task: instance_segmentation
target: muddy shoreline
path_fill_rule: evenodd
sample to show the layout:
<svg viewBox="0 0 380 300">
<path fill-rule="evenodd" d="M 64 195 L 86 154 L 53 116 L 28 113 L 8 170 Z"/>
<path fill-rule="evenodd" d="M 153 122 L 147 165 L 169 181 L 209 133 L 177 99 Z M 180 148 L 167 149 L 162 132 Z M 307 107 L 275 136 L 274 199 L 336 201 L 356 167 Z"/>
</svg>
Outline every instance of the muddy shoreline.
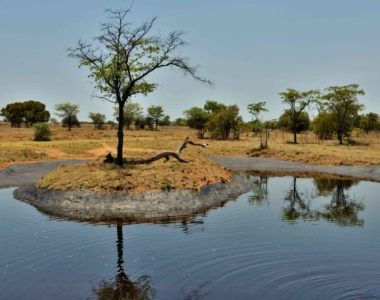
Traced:
<svg viewBox="0 0 380 300">
<path fill-rule="evenodd" d="M 212 207 L 222 206 L 226 201 L 236 198 L 240 195 L 249 191 L 255 186 L 244 174 L 235 174 L 230 184 L 216 183 L 204 186 L 200 191 L 182 190 L 150 192 L 132 195 L 122 194 L 103 195 L 83 189 L 64 191 L 50 191 L 36 188 L 35 184 L 40 177 L 50 172 L 61 165 L 71 165 L 86 162 L 82 160 L 68 160 L 66 161 L 55 161 L 26 164 L 17 164 L 11 165 L 4 169 L 0 170 L 0 188 L 13 187 L 19 187 L 14 192 L 15 199 L 29 203 L 44 213 L 60 217 L 89 221 L 90 220 L 105 221 L 120 220 L 130 218 L 147 218 L 180 216 L 203 212 Z M 296 173 L 320 173 L 345 176 L 365 180 L 380 181 L 380 166 L 318 166 L 267 158 L 245 158 L 223 157 L 212 157 L 211 159 L 231 170 L 277 172 L 289 174 Z"/>
</svg>

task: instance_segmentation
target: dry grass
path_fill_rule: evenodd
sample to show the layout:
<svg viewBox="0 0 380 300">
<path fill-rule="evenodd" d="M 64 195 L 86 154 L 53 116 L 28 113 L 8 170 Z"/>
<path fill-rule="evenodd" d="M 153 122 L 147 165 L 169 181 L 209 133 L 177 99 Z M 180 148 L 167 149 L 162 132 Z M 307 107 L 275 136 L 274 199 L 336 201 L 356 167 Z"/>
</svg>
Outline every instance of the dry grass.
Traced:
<svg viewBox="0 0 380 300">
<path fill-rule="evenodd" d="M 298 144 L 292 143 L 292 135 L 288 133 L 283 136 L 282 132 L 277 131 L 272 133 L 272 137 L 269 141 L 269 148 L 264 150 L 251 149 L 248 154 L 250 156 L 256 156 L 276 158 L 291 161 L 303 162 L 304 163 L 322 165 L 380 165 L 380 138 L 378 133 L 373 133 L 367 134 L 355 132 L 353 136 L 350 140 L 350 146 L 347 142 L 340 146 L 337 140 L 322 141 L 318 141 L 312 133 L 302 134 L 298 136 Z"/>
<path fill-rule="evenodd" d="M 101 160 L 109 151 L 115 155 L 117 146 L 116 130 L 107 129 L 101 130 L 95 130 L 92 125 L 82 125 L 82 128 L 75 128 L 70 132 L 58 125 L 50 125 L 53 132 L 52 141 L 46 142 L 33 142 L 33 130 L 29 128 L 11 128 L 8 123 L 0 123 L 0 169 L 14 162 L 30 162 L 52 160 L 75 159 L 94 159 L 92 163 L 75 167 L 63 167 L 45 177 L 39 184 L 44 187 L 64 189 L 81 187 L 88 188 L 104 193 L 108 193 L 117 191 L 133 193 L 145 190 L 174 189 L 199 189 L 202 185 L 216 181 L 229 180 L 230 174 L 222 167 L 205 158 L 209 156 L 253 156 L 268 157 L 321 165 L 380 165 L 380 137 L 378 133 L 372 133 L 368 135 L 361 133 L 354 133 L 350 145 L 339 145 L 337 141 L 318 141 L 312 133 L 298 135 L 298 144 L 292 144 L 292 134 L 279 131 L 272 131 L 268 142 L 269 148 L 262 150 L 257 149 L 260 143 L 258 138 L 244 133 L 239 141 L 225 141 L 203 140 L 210 145 L 205 148 L 190 146 L 183 151 L 182 155 L 185 159 L 190 160 L 190 164 L 181 164 L 172 159 L 166 163 L 161 161 L 148 165 L 121 168 L 102 164 Z M 194 141 L 199 141 L 194 130 L 183 127 L 166 127 L 156 131 L 137 130 L 133 131 L 125 131 L 125 146 L 124 157 L 145 157 L 163 150 L 175 150 L 187 135 Z"/>
<path fill-rule="evenodd" d="M 121 167 L 111 164 L 105 164 L 99 159 L 89 163 L 68 167 L 62 166 L 53 172 L 45 176 L 37 185 L 41 188 L 65 190 L 69 189 L 84 188 L 93 190 L 103 194 L 119 192 L 136 193 L 147 191 L 167 190 L 176 189 L 184 189 L 199 190 L 201 186 L 216 182 L 228 182 L 231 178 L 231 173 L 223 168 L 219 165 L 205 158 L 196 156 L 191 154 L 187 156 L 191 163 L 186 164 L 175 161 L 164 162 L 163 160 L 157 162 L 153 164 L 145 165 Z"/>
</svg>

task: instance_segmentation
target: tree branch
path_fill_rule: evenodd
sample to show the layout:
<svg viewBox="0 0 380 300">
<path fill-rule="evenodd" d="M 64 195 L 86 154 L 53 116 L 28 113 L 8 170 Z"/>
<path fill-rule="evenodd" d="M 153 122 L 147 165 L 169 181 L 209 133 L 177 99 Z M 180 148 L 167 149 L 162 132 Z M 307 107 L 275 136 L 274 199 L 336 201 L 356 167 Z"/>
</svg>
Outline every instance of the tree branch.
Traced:
<svg viewBox="0 0 380 300">
<path fill-rule="evenodd" d="M 134 165 L 141 164 L 148 164 L 158 160 L 164 158 L 168 161 L 170 156 L 173 157 L 179 161 L 183 163 L 187 163 L 190 162 L 184 159 L 179 155 L 182 151 L 182 150 L 186 148 L 187 144 L 190 144 L 194 146 L 198 146 L 205 147 L 209 145 L 207 144 L 197 143 L 190 140 L 187 136 L 180 146 L 176 151 L 171 151 L 167 150 L 163 151 L 160 152 L 155 155 L 145 159 L 141 158 L 132 158 L 130 159 L 124 158 L 124 164 Z M 116 159 L 109 153 L 103 161 L 106 163 L 113 163 Z"/>
</svg>

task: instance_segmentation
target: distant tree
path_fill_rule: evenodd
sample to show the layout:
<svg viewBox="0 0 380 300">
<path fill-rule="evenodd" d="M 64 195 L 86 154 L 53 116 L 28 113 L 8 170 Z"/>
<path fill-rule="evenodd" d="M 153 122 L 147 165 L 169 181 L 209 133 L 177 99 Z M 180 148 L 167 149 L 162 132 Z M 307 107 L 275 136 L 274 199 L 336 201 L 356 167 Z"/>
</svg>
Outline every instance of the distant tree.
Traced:
<svg viewBox="0 0 380 300">
<path fill-rule="evenodd" d="M 260 136 L 260 148 L 262 149 L 267 147 L 267 145 L 264 146 L 263 141 L 263 135 L 264 125 L 260 118 L 260 113 L 263 112 L 268 111 L 265 107 L 266 102 L 260 102 L 256 103 L 248 104 L 248 110 L 250 114 L 251 112 L 252 118 L 252 128 L 254 132 Z"/>
<path fill-rule="evenodd" d="M 61 124 L 62 122 L 62 127 L 67 128 L 69 127 L 69 121 L 70 123 L 71 128 L 76 127 L 81 127 L 81 124 L 76 115 L 75 115 L 70 118 L 66 117 L 62 119 Z"/>
<path fill-rule="evenodd" d="M 59 121 L 55 118 L 50 118 L 50 123 L 55 124 L 59 123 L 57 122 Z"/>
<path fill-rule="evenodd" d="M 132 96 L 140 94 L 147 95 L 155 90 L 158 84 L 148 82 L 147 78 L 154 72 L 164 68 L 177 69 L 203 83 L 212 84 L 209 80 L 197 76 L 197 67 L 189 66 L 189 59 L 181 55 L 181 48 L 187 44 L 183 39 L 183 32 L 173 31 L 165 38 L 158 36 L 151 36 L 150 33 L 157 18 L 153 18 L 135 27 L 128 18 L 131 9 L 123 10 L 110 10 L 106 10 L 109 16 L 109 22 L 101 24 L 101 34 L 94 39 L 90 44 L 79 41 L 77 47 L 69 49 L 69 56 L 79 59 L 80 65 L 88 67 L 95 82 L 97 91 L 101 93 L 95 96 L 117 105 L 119 109 L 118 123 L 118 140 L 116 164 L 123 166 L 123 148 L 124 136 L 123 132 L 124 120 L 124 106 Z"/>
<path fill-rule="evenodd" d="M 186 119 L 180 118 L 176 118 L 174 122 L 175 126 L 188 126 L 187 123 Z"/>
<path fill-rule="evenodd" d="M 126 103 L 124 107 L 124 124 L 129 131 L 131 125 L 139 118 L 143 111 L 143 109 L 139 103 L 134 103 L 130 102 L 132 103 Z M 119 112 L 119 108 L 118 107 L 114 107 L 114 112 L 113 116 L 115 116 L 117 121 L 119 121 L 119 116 L 118 118 Z"/>
<path fill-rule="evenodd" d="M 313 132 L 317 135 L 319 139 L 324 140 L 328 140 L 332 139 L 335 132 L 336 125 L 336 121 L 334 116 L 330 113 L 325 112 L 321 112 L 316 116 L 312 122 L 312 126 Z"/>
<path fill-rule="evenodd" d="M 307 112 L 304 111 L 299 114 L 298 119 L 296 125 L 296 127 L 294 127 L 294 123 L 293 123 L 290 115 L 286 112 L 285 112 L 281 115 L 279 119 L 278 124 L 279 127 L 290 131 L 294 133 L 294 129 L 295 130 L 297 134 L 303 131 L 307 131 L 309 129 L 310 125 L 310 120 L 309 116 Z"/>
<path fill-rule="evenodd" d="M 136 125 L 139 129 L 143 129 L 148 128 L 149 130 L 153 130 L 153 119 L 149 116 L 143 117 L 145 116 L 140 115 L 135 121 L 135 127 Z"/>
<path fill-rule="evenodd" d="M 264 127 L 268 129 L 274 130 L 278 128 L 279 128 L 278 121 L 277 119 L 270 119 L 272 120 L 268 120 L 264 122 Z"/>
<path fill-rule="evenodd" d="M 4 118 L 4 121 L 9 122 L 10 122 L 12 128 L 13 127 L 20 127 L 23 121 L 23 112 L 22 103 L 18 102 L 13 103 L 9 104 L 6 107 L 1 109 L 1 114 Z"/>
<path fill-rule="evenodd" d="M 230 134 L 233 134 L 234 139 L 238 139 L 242 130 L 244 122 L 242 118 L 239 114 L 239 107 L 236 105 L 230 105 L 232 106 L 227 106 L 211 114 L 209 122 L 207 124 L 207 128 L 211 135 L 211 138 L 216 139 L 220 139 L 225 140 L 230 138 Z"/>
<path fill-rule="evenodd" d="M 268 111 L 265 107 L 266 102 L 260 102 L 256 103 L 248 104 L 248 108 L 247 106 L 249 112 L 252 116 L 252 121 L 261 119 L 260 118 L 260 113 L 262 112 L 266 112 Z"/>
<path fill-rule="evenodd" d="M 17 102 L 9 104 L 4 108 L 2 108 L 0 114 L 4 117 L 6 121 L 10 122 L 12 127 L 20 127 L 22 123 L 25 123 L 26 127 L 29 127 L 36 123 L 43 122 L 48 122 L 50 117 L 50 113 L 45 109 L 46 105 L 38 101 L 30 100 L 23 102 Z"/>
<path fill-rule="evenodd" d="M 342 144 L 343 142 L 343 136 L 348 134 L 351 130 L 353 126 L 355 119 L 360 111 L 364 109 L 364 105 L 358 103 L 358 96 L 365 94 L 364 90 L 360 89 L 358 84 L 352 84 L 344 86 L 332 86 L 325 89 L 326 93 L 321 97 L 321 104 L 324 109 L 329 112 L 333 115 L 336 121 L 336 126 L 335 130 L 338 136 L 339 143 Z"/>
<path fill-rule="evenodd" d="M 107 123 L 110 127 L 112 129 L 114 129 L 116 127 L 116 123 L 112 120 L 108 120 Z"/>
<path fill-rule="evenodd" d="M 158 130 L 158 124 L 160 120 L 164 117 L 164 111 L 162 107 L 163 106 L 157 106 L 151 105 L 147 110 L 148 114 L 153 120 L 153 121 L 155 124 L 155 130 Z"/>
<path fill-rule="evenodd" d="M 34 140 L 37 141 L 50 141 L 52 133 L 47 122 L 42 122 L 44 123 L 36 123 L 33 125 L 34 131 Z"/>
<path fill-rule="evenodd" d="M 57 111 L 55 114 L 60 117 L 63 118 L 62 122 L 64 126 L 67 125 L 69 132 L 73 126 L 73 124 L 77 123 L 79 124 L 77 117 L 77 113 L 79 113 L 79 106 L 74 104 L 68 103 L 61 103 L 63 104 L 59 104 L 55 105 L 55 110 Z"/>
<path fill-rule="evenodd" d="M 371 132 L 369 131 L 379 130 L 380 128 L 380 117 L 378 114 L 371 112 L 370 113 L 363 115 L 360 116 L 359 121 L 359 128 L 363 130 L 367 133 Z"/>
<path fill-rule="evenodd" d="M 45 104 L 42 103 L 38 101 L 30 100 L 23 103 L 24 120 L 27 127 L 32 126 L 36 123 L 47 122 L 48 122 L 50 117 L 50 113 L 44 108 L 46 108 Z"/>
<path fill-rule="evenodd" d="M 317 100 L 320 94 L 318 90 L 312 90 L 305 92 L 301 92 L 294 89 L 287 89 L 287 92 L 283 92 L 279 94 L 283 100 L 282 102 L 291 106 L 287 109 L 285 109 L 286 114 L 288 114 L 290 118 L 292 130 L 294 138 L 294 143 L 297 143 L 297 127 L 299 127 L 298 123 L 300 122 L 301 114 L 309 105 Z"/>
<path fill-rule="evenodd" d="M 90 112 L 88 116 L 93 122 L 95 126 L 96 129 L 102 129 L 104 124 L 105 124 L 106 120 L 106 116 L 105 115 L 100 113 L 96 113 Z"/>
<path fill-rule="evenodd" d="M 199 139 L 200 138 L 204 138 L 204 136 L 207 130 L 207 122 L 208 122 L 210 118 L 210 114 L 208 112 L 201 108 L 197 107 L 193 107 L 183 112 L 186 118 L 187 124 L 190 128 L 195 129 L 197 130 Z"/>
<path fill-rule="evenodd" d="M 170 126 L 171 124 L 170 117 L 171 116 L 167 115 L 165 116 L 159 121 L 159 125 L 162 126 Z"/>
<path fill-rule="evenodd" d="M 227 107 L 225 105 L 216 101 L 210 100 L 206 100 L 206 102 L 204 106 L 204 110 L 210 113 L 213 113 Z"/>
</svg>

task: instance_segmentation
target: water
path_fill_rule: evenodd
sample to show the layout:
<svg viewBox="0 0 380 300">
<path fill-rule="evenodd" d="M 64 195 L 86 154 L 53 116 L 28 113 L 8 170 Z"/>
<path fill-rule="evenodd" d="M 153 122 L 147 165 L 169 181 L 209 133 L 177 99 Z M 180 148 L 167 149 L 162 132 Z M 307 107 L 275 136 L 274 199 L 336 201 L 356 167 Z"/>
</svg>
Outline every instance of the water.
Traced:
<svg viewBox="0 0 380 300">
<path fill-rule="evenodd" d="M 157 220 L 158 224 L 93 224 L 68 221 L 44 215 L 31 206 L 13 199 L 13 189 L 0 189 L 0 299 L 117 299 L 126 294 L 133 299 L 380 299 L 380 241 L 379 237 L 380 219 L 380 184 L 370 182 L 284 177 L 263 177 L 252 175 L 251 179 L 258 183 L 257 188 L 220 208 L 211 210 L 205 214 L 177 220 Z"/>
</svg>

